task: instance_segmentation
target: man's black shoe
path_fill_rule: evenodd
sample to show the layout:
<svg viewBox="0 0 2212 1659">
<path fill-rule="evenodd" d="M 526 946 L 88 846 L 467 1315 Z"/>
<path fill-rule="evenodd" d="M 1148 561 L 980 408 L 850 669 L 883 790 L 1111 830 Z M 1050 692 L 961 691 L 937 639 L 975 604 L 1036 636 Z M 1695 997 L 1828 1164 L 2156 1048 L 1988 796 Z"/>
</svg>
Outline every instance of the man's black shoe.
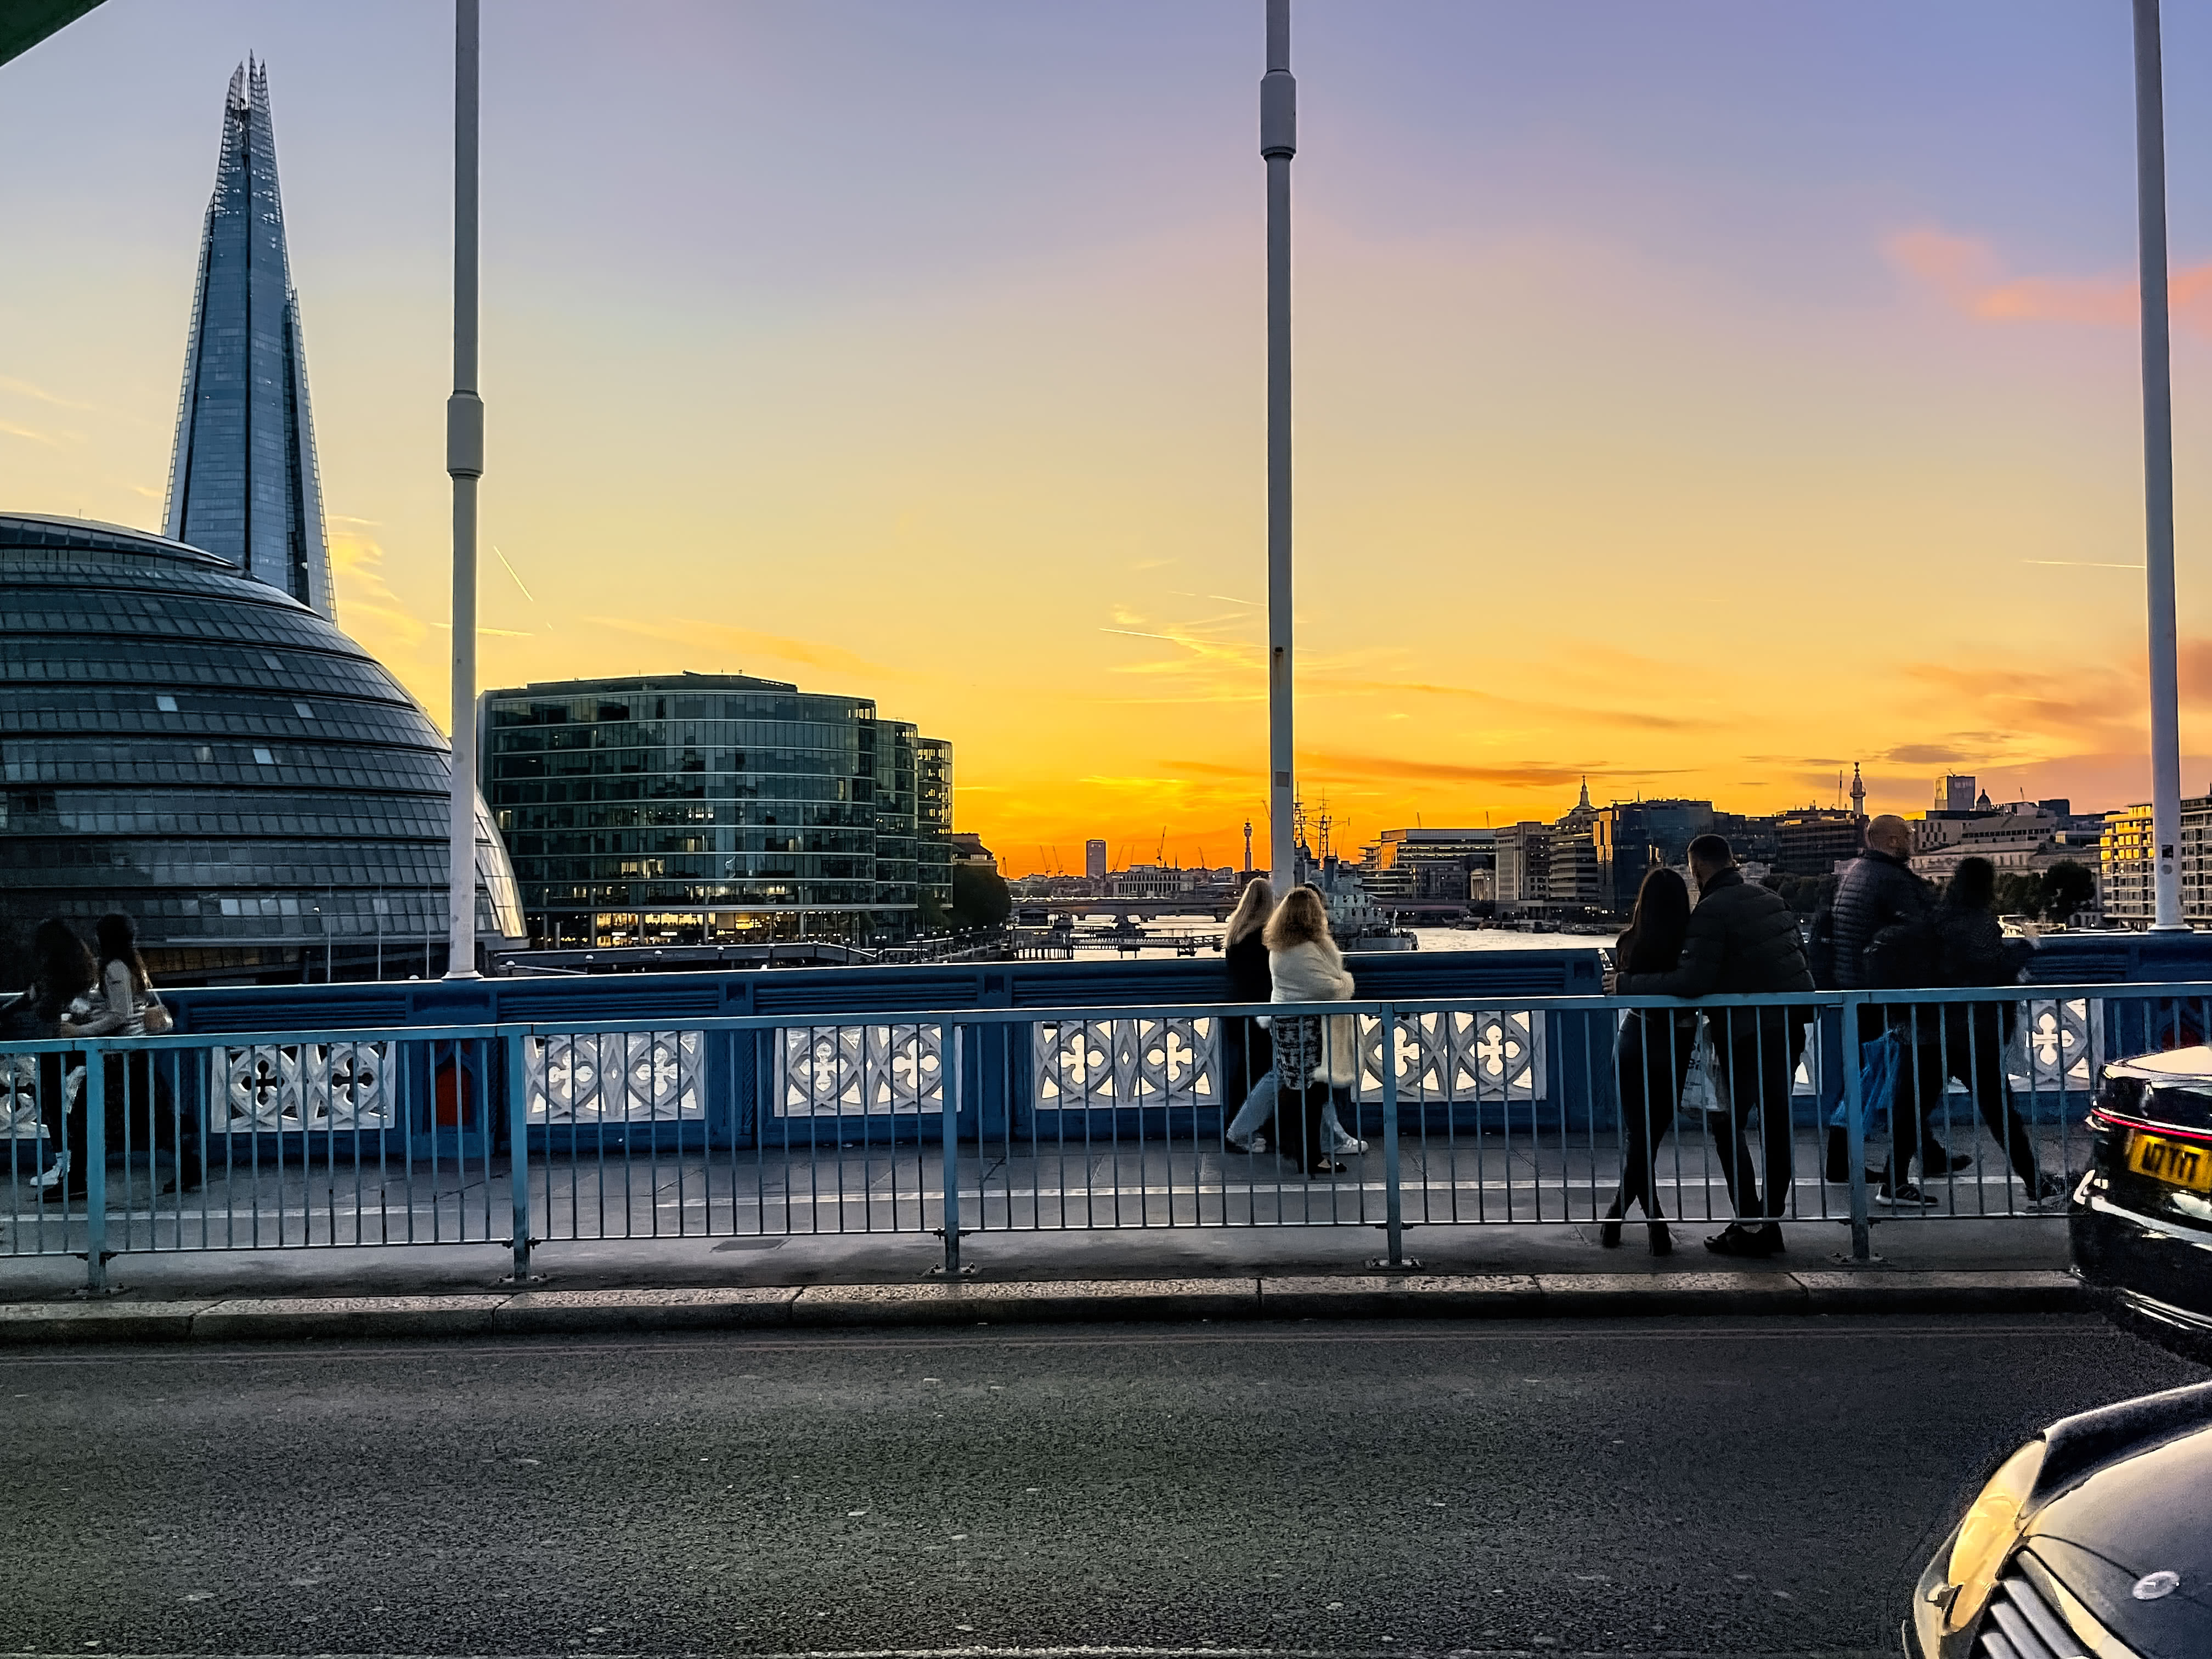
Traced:
<svg viewBox="0 0 2212 1659">
<path fill-rule="evenodd" d="M 1705 1248 L 1713 1254 L 1741 1258 L 1765 1258 L 1781 1253 L 1784 1248 L 1780 1230 L 1771 1224 L 1757 1230 L 1747 1229 L 1737 1224 L 1731 1224 L 1720 1233 L 1705 1239 Z"/>
</svg>

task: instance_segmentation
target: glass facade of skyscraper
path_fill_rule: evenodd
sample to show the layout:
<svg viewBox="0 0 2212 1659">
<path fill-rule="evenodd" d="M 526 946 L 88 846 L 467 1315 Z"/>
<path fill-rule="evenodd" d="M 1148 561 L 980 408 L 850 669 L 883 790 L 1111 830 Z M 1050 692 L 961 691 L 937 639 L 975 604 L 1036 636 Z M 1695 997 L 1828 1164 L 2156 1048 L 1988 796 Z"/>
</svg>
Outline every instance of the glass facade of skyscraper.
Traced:
<svg viewBox="0 0 2212 1659">
<path fill-rule="evenodd" d="M 167 977 L 313 978 L 443 970 L 450 748 L 428 716 L 380 665 L 310 608 L 207 553 L 139 532 L 73 519 L 0 514 L 0 943 L 21 947 L 39 919 L 57 914 L 84 930 L 104 910 L 131 913 L 155 968 Z M 487 943 L 519 942 L 522 920 L 513 876 L 488 819 L 480 819 L 478 931 Z"/>
<path fill-rule="evenodd" d="M 912 724 L 880 718 L 872 700 L 799 691 L 794 685 L 748 677 L 684 674 L 538 684 L 486 696 L 482 787 L 515 864 L 532 936 L 546 945 L 605 945 L 809 937 L 888 941 L 909 936 L 924 914 L 950 908 L 951 751 L 948 743 L 921 738 Z"/>
<path fill-rule="evenodd" d="M 186 350 L 165 520 L 167 536 L 209 550 L 328 617 L 335 615 L 297 297 L 291 284 L 264 67 L 250 62 L 240 66 L 228 88 L 215 188 L 207 210 Z"/>
</svg>

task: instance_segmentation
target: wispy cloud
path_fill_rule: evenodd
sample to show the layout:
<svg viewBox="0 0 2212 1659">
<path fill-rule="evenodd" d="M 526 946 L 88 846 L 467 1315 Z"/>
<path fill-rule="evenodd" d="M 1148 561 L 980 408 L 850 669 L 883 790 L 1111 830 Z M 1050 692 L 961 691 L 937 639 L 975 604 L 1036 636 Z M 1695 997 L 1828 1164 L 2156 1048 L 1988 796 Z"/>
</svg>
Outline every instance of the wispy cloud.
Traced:
<svg viewBox="0 0 2212 1659">
<path fill-rule="evenodd" d="M 48 434 L 0 420 L 0 434 L 57 447 L 61 447 L 59 439 Z"/>
<path fill-rule="evenodd" d="M 1586 766 L 1534 761 L 1498 764 L 1468 764 L 1421 761 L 1367 753 L 1310 752 L 1299 756 L 1303 775 L 1352 779 L 1442 781 L 1509 786 L 1566 786 L 1588 775 L 1599 775 L 1606 769 L 1601 763 Z M 1661 775 L 1646 770 L 1638 775 Z"/>
<path fill-rule="evenodd" d="M 60 409 L 84 412 L 93 411 L 94 405 L 66 399 L 33 383 L 12 377 L 0 376 L 0 392 L 29 398 Z"/>
<path fill-rule="evenodd" d="M 2133 326 L 2140 315 L 2136 279 L 2125 272 L 2087 278 L 2014 274 L 1989 240 L 1931 227 L 1898 232 L 1886 240 L 1882 250 L 1894 270 L 1963 314 L 1989 323 L 2055 323 L 2093 326 Z M 2177 324 L 2197 334 L 2212 337 L 2212 262 L 2174 270 L 2169 279 L 2169 307 Z"/>
<path fill-rule="evenodd" d="M 2131 563 L 2085 561 L 2037 559 L 2022 559 L 2021 562 L 2027 565 L 2051 568 L 2086 568 L 2130 571 L 2142 571 L 2146 566 L 2140 562 Z"/>
<path fill-rule="evenodd" d="M 331 550 L 334 580 L 338 591 L 338 610 L 349 631 L 359 635 L 380 635 L 403 648 L 418 646 L 432 632 L 428 623 L 407 605 L 388 583 L 384 574 L 385 551 L 380 544 L 367 536 L 340 531 L 331 537 Z"/>
<path fill-rule="evenodd" d="M 725 624 L 688 621 L 648 622 L 619 617 L 591 616 L 585 621 L 642 637 L 660 640 L 711 652 L 763 658 L 845 672 L 909 680 L 918 678 L 914 673 L 868 659 L 841 647 L 794 636 L 780 635 Z"/>
</svg>

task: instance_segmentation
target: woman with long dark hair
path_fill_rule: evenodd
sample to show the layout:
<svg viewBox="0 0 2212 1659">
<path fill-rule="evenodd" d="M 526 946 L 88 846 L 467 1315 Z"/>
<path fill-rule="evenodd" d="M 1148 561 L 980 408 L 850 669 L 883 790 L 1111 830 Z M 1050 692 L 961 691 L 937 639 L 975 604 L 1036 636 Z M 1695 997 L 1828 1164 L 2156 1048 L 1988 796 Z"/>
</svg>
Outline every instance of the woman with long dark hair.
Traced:
<svg viewBox="0 0 2212 1659">
<path fill-rule="evenodd" d="M 1273 1048 L 1268 1030 L 1256 1019 L 1232 1019 L 1223 1023 L 1224 1103 L 1237 1108 L 1224 1131 L 1224 1144 L 1240 1152 L 1266 1152 L 1266 1138 L 1258 1133 L 1274 1109 Z M 1235 1000 L 1242 1004 L 1270 1001 L 1273 989 L 1263 931 L 1274 908 L 1273 888 L 1265 877 L 1249 881 L 1226 926 L 1223 948 Z"/>
<path fill-rule="evenodd" d="M 1656 1148 L 1672 1125 L 1694 1049 L 1696 1011 L 1656 1009 L 1628 1012 L 1617 1040 L 1614 1066 L 1626 1140 L 1622 1179 L 1601 1223 L 1601 1243 L 1608 1249 L 1620 1245 L 1626 1206 L 1632 1200 L 1642 1204 L 1653 1255 L 1670 1255 L 1673 1243 L 1657 1195 L 1655 1162 Z M 1645 874 L 1627 927 L 1616 943 L 1616 967 L 1621 974 L 1662 973 L 1674 969 L 1682 951 L 1692 908 L 1687 884 L 1678 872 L 1660 866 Z"/>
<path fill-rule="evenodd" d="M 2018 1109 L 2008 1079 L 2005 1056 L 2017 1021 L 2017 1002 L 1995 1001 L 1931 1006 L 1922 1008 L 1919 1040 L 1911 1047 L 1913 1063 L 1899 1082 L 1893 1113 L 1899 1123 L 1897 1147 L 1909 1147 L 1906 1123 L 1940 1109 L 1950 1078 L 1967 1085 L 1981 1116 L 2033 1205 L 2063 1201 L 2069 1187 L 2062 1176 L 2041 1170 L 2033 1135 Z M 2003 988 L 2017 981 L 2037 948 L 2030 939 L 2007 938 L 1995 915 L 1996 867 L 1986 857 L 1969 856 L 1960 861 L 1933 914 L 1944 986 Z M 1883 1187 L 1893 1191 L 1905 1176 L 1894 1156 Z"/>
<path fill-rule="evenodd" d="M 31 939 L 32 978 L 27 991 L 27 1015 L 39 1037 L 60 1036 L 65 1017 L 96 986 L 99 972 L 90 952 L 68 923 L 57 916 L 40 922 Z M 38 1057 L 38 1091 L 40 1115 L 55 1162 L 40 1176 L 42 1197 L 84 1196 L 82 1097 L 72 1105 L 69 1098 L 70 1067 L 65 1055 L 52 1052 Z"/>
</svg>

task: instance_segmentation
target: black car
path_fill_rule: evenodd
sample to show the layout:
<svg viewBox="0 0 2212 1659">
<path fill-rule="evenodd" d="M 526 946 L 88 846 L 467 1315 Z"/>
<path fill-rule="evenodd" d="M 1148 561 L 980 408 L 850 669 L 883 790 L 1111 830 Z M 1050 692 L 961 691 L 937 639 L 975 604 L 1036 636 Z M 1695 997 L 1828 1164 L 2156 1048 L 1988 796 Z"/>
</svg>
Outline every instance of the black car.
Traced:
<svg viewBox="0 0 2212 1659">
<path fill-rule="evenodd" d="M 2094 1164 L 2073 1193 L 2069 1208 L 2070 1245 L 2075 1273 L 2109 1297 L 2108 1306 L 2119 1322 L 2190 1357 L 2212 1361 L 2212 1048 L 2199 1046 L 2116 1062 L 2106 1067 L 2087 1125 L 2094 1141 Z"/>
<path fill-rule="evenodd" d="M 2212 1382 L 2124 1402 L 2060 1420 L 2003 1462 L 1921 1576 L 1902 1633 L 1906 1652 L 1917 1659 L 2197 1659 L 2212 1654 Z"/>
</svg>

